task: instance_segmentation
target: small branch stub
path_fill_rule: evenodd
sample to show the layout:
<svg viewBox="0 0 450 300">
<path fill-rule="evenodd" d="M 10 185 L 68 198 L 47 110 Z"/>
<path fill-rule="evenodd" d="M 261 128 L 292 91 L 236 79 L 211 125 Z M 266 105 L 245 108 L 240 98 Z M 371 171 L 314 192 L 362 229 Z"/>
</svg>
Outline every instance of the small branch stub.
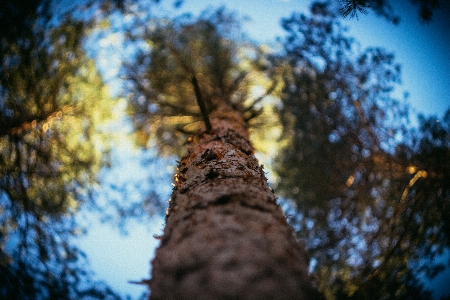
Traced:
<svg viewBox="0 0 450 300">
<path fill-rule="evenodd" d="M 210 122 L 209 115 L 204 102 L 201 96 L 199 85 L 195 75 L 193 75 L 192 79 L 192 83 L 194 87 L 194 89 L 199 107 L 200 107 L 201 113 L 203 117 L 207 130 L 208 131 L 210 132 L 212 129 L 211 123 Z"/>
</svg>

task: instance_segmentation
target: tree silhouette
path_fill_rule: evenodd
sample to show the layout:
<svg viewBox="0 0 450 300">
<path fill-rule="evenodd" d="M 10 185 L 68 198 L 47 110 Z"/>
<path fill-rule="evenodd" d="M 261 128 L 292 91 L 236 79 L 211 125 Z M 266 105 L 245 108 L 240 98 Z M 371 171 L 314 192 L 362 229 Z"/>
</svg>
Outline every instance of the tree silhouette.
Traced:
<svg viewBox="0 0 450 300">
<path fill-rule="evenodd" d="M 412 135 L 405 126 L 408 114 L 406 109 L 389 95 L 400 78 L 400 68 L 394 61 L 393 55 L 380 48 L 370 48 L 360 53 L 355 52 L 354 44 L 339 23 L 337 14 L 330 11 L 325 4 L 314 4 L 311 17 L 296 14 L 282 23 L 288 34 L 283 42 L 287 54 L 280 57 L 282 63 L 290 67 L 284 76 L 285 86 L 281 99 L 280 118 L 283 124 L 287 147 L 282 151 L 277 159 L 276 170 L 279 177 L 278 189 L 284 197 L 295 200 L 297 209 L 292 221 L 299 234 L 305 241 L 310 254 L 314 257 L 322 291 L 331 299 L 430 298 L 430 293 L 424 290 L 420 278 L 423 273 L 432 277 L 443 269 L 434 259 L 448 244 L 447 224 L 445 215 L 448 211 L 448 183 L 440 180 L 448 177 L 447 164 L 443 163 L 449 154 L 447 121 L 422 120 L 421 131 Z"/>
</svg>

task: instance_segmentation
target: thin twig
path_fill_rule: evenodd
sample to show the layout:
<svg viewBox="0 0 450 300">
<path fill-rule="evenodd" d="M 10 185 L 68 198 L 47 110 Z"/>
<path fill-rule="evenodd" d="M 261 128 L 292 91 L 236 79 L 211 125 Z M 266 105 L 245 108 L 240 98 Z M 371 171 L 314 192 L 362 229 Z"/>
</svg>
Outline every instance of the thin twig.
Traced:
<svg viewBox="0 0 450 300">
<path fill-rule="evenodd" d="M 210 122 L 209 115 L 204 102 L 201 96 L 199 85 L 195 75 L 193 75 L 192 80 L 192 84 L 193 84 L 197 100 L 199 106 L 205 123 L 207 130 L 207 131 L 211 131 L 212 129 L 211 123 Z"/>
</svg>

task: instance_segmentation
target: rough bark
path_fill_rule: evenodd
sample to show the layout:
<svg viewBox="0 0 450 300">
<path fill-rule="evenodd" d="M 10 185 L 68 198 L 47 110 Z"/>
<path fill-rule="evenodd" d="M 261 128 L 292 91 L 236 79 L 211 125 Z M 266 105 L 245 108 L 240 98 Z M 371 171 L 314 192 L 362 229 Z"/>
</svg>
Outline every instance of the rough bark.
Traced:
<svg viewBox="0 0 450 300">
<path fill-rule="evenodd" d="M 149 285 L 152 299 L 322 299 L 313 285 L 307 270 L 309 261 L 302 245 L 296 240 L 292 228 L 288 225 L 281 209 L 276 203 L 276 198 L 266 179 L 263 169 L 253 154 L 253 149 L 249 141 L 247 126 L 240 112 L 224 102 L 210 114 L 212 130 L 201 132 L 188 147 L 188 151 L 180 163 L 175 179 L 175 185 L 170 201 L 164 233 L 152 264 L 152 275 Z"/>
</svg>

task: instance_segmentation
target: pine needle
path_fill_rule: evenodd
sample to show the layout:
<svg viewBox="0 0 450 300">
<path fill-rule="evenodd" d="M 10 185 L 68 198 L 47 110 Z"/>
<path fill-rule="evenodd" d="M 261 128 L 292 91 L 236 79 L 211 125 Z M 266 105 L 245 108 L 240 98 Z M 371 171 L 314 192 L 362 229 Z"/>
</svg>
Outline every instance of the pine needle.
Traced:
<svg viewBox="0 0 450 300">
<path fill-rule="evenodd" d="M 358 12 L 359 12 L 366 15 L 368 14 L 367 8 L 370 6 L 367 2 L 369 1 L 365 0 L 341 0 L 343 7 L 341 7 L 340 12 L 345 19 L 348 16 L 350 16 L 350 19 L 354 17 L 359 20 L 358 16 Z"/>
</svg>

